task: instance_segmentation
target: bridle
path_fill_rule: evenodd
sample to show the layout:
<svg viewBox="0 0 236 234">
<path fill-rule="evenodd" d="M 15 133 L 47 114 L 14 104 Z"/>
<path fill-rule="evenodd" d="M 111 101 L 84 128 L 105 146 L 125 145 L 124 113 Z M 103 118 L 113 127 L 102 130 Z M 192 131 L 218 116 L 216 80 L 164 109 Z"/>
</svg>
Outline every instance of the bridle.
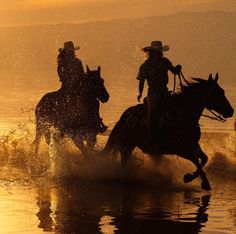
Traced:
<svg viewBox="0 0 236 234">
<path fill-rule="evenodd" d="M 227 119 L 222 116 L 221 114 L 217 113 L 212 110 L 208 109 L 208 110 L 213 116 L 202 114 L 201 115 L 201 116 L 214 120 L 221 122 L 226 122 Z M 179 74 L 178 72 L 178 76 L 180 84 L 181 89 L 183 92 L 184 87 L 183 82 L 188 86 L 190 86 L 190 82 L 186 79 L 181 70 Z M 172 94 L 176 93 L 176 74 L 174 74 L 174 86 Z"/>
<path fill-rule="evenodd" d="M 216 113 L 212 110 L 207 110 L 211 112 L 209 113 L 211 113 L 215 116 L 211 116 L 203 114 L 201 116 L 214 120 L 221 122 L 226 122 L 227 119 L 223 117 L 223 116 L 218 113 Z"/>
</svg>

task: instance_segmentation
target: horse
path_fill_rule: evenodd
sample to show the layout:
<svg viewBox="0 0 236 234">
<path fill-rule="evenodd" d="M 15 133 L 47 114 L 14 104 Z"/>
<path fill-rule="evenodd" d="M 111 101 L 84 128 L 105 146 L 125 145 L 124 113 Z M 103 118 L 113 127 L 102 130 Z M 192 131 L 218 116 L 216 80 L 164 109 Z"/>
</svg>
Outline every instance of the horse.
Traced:
<svg viewBox="0 0 236 234">
<path fill-rule="evenodd" d="M 80 86 L 76 85 L 70 89 L 65 90 L 61 88 L 57 91 L 51 92 L 44 95 L 38 103 L 35 110 L 36 128 L 36 135 L 33 143 L 35 152 L 37 154 L 42 136 L 44 136 L 48 145 L 50 144 L 53 135 L 54 140 L 59 141 L 65 136 L 69 136 L 84 155 L 86 154 L 88 148 L 92 148 L 96 142 L 96 137 L 99 132 L 94 121 L 96 121 L 94 117 L 99 110 L 99 102 L 106 103 L 109 99 L 109 94 L 104 85 L 104 80 L 101 76 L 101 67 L 99 66 L 97 70 L 90 70 L 88 66 L 86 76 L 81 80 Z M 56 130 L 54 134 L 52 134 L 52 127 Z"/>
<path fill-rule="evenodd" d="M 228 118 L 233 116 L 234 110 L 227 99 L 223 90 L 218 83 L 218 75 L 217 73 L 214 80 L 211 73 L 207 81 L 201 78 L 194 78 L 187 87 L 185 84 L 181 93 L 170 97 L 166 104 L 160 111 L 159 116 L 156 120 L 155 133 L 155 142 L 151 143 L 148 139 L 147 116 L 148 109 L 147 104 L 143 103 L 129 108 L 122 114 L 119 120 L 114 127 L 103 150 L 103 153 L 120 153 L 121 159 L 121 166 L 125 168 L 127 164 L 127 161 L 131 159 L 132 152 L 136 147 L 140 148 L 143 152 L 152 155 L 155 159 L 165 154 L 177 155 L 192 162 L 198 168 L 193 174 L 187 173 L 183 179 L 185 183 L 190 182 L 200 176 L 202 189 L 207 190 L 211 189 L 210 184 L 203 169 L 208 160 L 207 156 L 200 147 L 199 142 L 201 135 L 201 131 L 198 123 L 204 109 L 206 109 L 217 112 L 220 118 Z"/>
</svg>

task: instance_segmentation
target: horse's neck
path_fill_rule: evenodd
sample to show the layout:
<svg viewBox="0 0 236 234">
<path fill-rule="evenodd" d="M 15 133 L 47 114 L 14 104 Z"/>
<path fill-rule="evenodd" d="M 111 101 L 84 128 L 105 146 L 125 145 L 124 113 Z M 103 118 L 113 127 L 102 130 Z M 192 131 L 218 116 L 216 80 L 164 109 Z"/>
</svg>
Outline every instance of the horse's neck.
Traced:
<svg viewBox="0 0 236 234">
<path fill-rule="evenodd" d="M 81 83 L 80 87 L 79 88 L 79 94 L 85 98 L 85 99 L 89 99 L 94 98 L 94 95 L 91 88 L 91 84 L 86 80 L 83 80 Z"/>
<path fill-rule="evenodd" d="M 183 110 L 185 115 L 186 115 L 190 120 L 191 118 L 196 125 L 198 123 L 203 111 L 205 107 L 203 101 L 201 97 L 196 95 L 194 95 L 190 97 L 189 98 L 185 104 L 186 105 L 183 105 L 184 110 Z"/>
</svg>

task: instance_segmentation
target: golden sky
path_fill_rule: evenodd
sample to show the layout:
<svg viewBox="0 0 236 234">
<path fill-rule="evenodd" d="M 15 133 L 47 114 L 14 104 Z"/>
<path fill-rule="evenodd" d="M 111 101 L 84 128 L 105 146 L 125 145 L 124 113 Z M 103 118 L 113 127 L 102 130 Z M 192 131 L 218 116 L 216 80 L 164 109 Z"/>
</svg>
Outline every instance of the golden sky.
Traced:
<svg viewBox="0 0 236 234">
<path fill-rule="evenodd" d="M 0 0 L 0 25 L 14 25 L 58 23 L 64 23 L 68 22 L 73 23 L 77 23 L 94 20 L 103 20 L 115 18 L 128 18 L 168 14 L 183 11 L 206 10 L 227 10 L 231 11 L 236 9 L 236 0 L 157 0 L 79 0 L 4 0 Z"/>
<path fill-rule="evenodd" d="M 6 10 L 20 10 L 31 9 L 39 7 L 45 8 L 56 7 L 62 7 L 72 5 L 78 5 L 86 3 L 88 4 L 95 3 L 110 4 L 112 3 L 119 2 L 122 4 L 126 4 L 130 5 L 135 4 L 142 2 L 143 2 L 144 6 L 145 4 L 149 4 L 154 1 L 147 1 L 131 0 L 130 1 L 126 0 L 121 0 L 117 1 L 113 0 L 98 0 L 100 1 L 94 0 L 11 0 L 7 1 L 1 1 L 0 3 L 1 11 Z M 177 5 L 193 4 L 200 3 L 209 2 L 215 0 L 167 0 L 163 1 L 157 0 L 154 2 L 157 2 L 162 5 L 172 5 L 170 4 Z"/>
<path fill-rule="evenodd" d="M 32 9 L 40 7 L 44 8 L 59 7 L 63 7 L 72 4 L 72 5 L 77 4 L 83 3 L 86 2 L 90 2 L 94 0 L 10 0 L 8 1 L 1 1 L 0 4 L 1 10 L 25 10 Z"/>
</svg>

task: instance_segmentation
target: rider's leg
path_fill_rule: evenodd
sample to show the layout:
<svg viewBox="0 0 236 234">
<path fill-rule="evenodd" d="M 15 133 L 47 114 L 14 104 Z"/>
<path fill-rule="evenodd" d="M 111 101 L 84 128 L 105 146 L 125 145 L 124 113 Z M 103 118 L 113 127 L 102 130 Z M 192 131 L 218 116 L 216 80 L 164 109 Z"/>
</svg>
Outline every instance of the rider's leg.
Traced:
<svg viewBox="0 0 236 234">
<path fill-rule="evenodd" d="M 155 97 L 150 97 L 152 96 L 148 97 L 148 116 L 147 121 L 148 135 L 148 139 L 150 144 L 155 142 L 156 119 L 157 115 L 157 98 Z"/>
</svg>

